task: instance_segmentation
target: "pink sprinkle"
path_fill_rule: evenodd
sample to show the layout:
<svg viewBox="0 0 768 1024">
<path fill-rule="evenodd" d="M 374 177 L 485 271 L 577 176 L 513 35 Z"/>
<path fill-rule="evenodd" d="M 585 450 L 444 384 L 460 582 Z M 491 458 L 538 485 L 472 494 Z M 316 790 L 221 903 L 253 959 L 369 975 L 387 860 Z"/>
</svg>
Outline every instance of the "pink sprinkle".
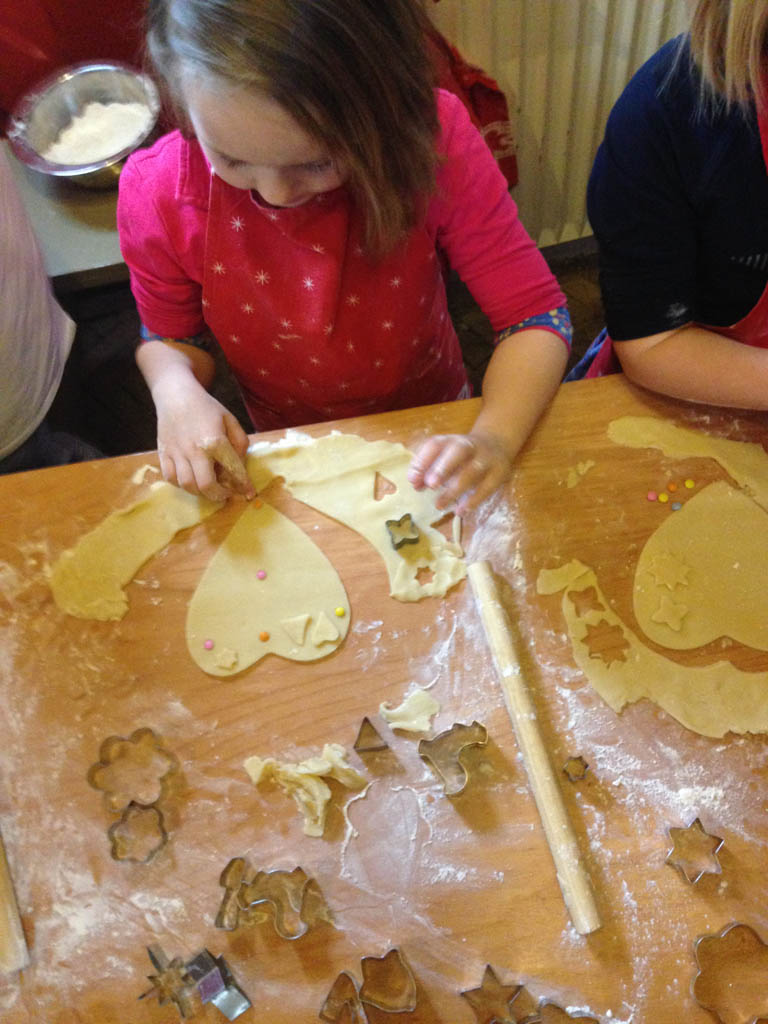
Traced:
<svg viewBox="0 0 768 1024">
<path fill-rule="evenodd" d="M 658 497 L 658 496 L 657 492 L 653 491 L 649 491 L 647 494 L 647 500 L 650 501 L 656 501 Z"/>
<path fill-rule="evenodd" d="M 206 650 L 210 650 L 213 649 L 214 645 L 214 641 L 210 639 L 206 639 L 208 640 L 205 640 L 203 645 Z"/>
<path fill-rule="evenodd" d="M 257 577 L 262 580 L 266 578 L 267 574 L 264 570 L 259 570 L 257 573 Z"/>
</svg>

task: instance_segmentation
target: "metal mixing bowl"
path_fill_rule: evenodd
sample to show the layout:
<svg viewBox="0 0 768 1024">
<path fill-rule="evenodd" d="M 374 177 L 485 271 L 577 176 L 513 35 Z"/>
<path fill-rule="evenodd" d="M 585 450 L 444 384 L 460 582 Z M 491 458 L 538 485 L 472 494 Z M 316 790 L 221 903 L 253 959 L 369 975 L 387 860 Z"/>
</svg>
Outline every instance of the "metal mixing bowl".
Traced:
<svg viewBox="0 0 768 1024">
<path fill-rule="evenodd" d="M 115 186 L 124 163 L 130 153 L 147 140 L 156 126 L 160 105 L 157 89 L 149 77 L 124 64 L 116 63 L 84 63 L 69 67 L 45 79 L 21 98 L 12 112 L 8 130 L 9 143 L 16 157 L 26 165 L 41 173 L 67 179 L 90 188 L 107 188 Z M 108 157 L 97 162 L 78 164 L 65 164 L 48 161 L 43 155 L 74 118 L 80 115 L 89 102 L 141 102 L 147 106 L 151 114 L 150 126 L 128 145 Z"/>
</svg>

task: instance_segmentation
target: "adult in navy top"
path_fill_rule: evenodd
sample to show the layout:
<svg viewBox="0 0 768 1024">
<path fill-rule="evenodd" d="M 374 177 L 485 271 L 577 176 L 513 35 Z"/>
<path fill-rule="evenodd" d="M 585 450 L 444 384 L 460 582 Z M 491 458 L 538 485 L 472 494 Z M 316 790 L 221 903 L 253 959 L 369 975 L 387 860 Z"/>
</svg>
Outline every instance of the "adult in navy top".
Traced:
<svg viewBox="0 0 768 1024">
<path fill-rule="evenodd" d="M 690 34 L 668 42 L 637 72 L 612 110 L 588 185 L 588 211 L 600 251 L 600 277 L 607 327 L 589 354 L 587 377 L 621 369 L 637 384 L 687 400 L 745 408 L 768 409 L 768 175 L 765 158 L 766 123 L 761 72 L 748 61 L 748 46 L 761 54 L 768 52 L 759 14 L 768 4 L 732 5 L 725 0 L 718 4 L 696 4 Z M 739 55 L 727 40 L 744 38 L 744 50 Z"/>
</svg>

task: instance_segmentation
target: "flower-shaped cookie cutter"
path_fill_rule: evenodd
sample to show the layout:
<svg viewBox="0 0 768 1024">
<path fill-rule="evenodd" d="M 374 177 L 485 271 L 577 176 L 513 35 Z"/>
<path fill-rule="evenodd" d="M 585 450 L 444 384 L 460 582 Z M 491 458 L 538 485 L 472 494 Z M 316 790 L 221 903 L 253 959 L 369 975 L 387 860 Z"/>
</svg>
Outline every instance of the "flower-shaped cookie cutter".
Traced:
<svg viewBox="0 0 768 1024">
<path fill-rule="evenodd" d="M 117 861 L 132 861 L 138 863 L 148 863 L 166 843 L 168 838 L 162 813 L 155 805 L 146 806 L 131 802 L 125 809 L 119 821 L 110 826 L 107 833 L 111 848 L 111 856 Z"/>
<path fill-rule="evenodd" d="M 92 765 L 87 774 L 87 780 L 92 787 L 104 793 L 105 804 L 110 812 L 119 813 L 132 802 L 144 806 L 156 805 L 166 795 L 169 780 L 178 770 L 178 762 L 175 755 L 164 749 L 159 739 L 152 729 L 146 727 L 135 730 L 130 737 L 111 736 L 102 743 L 99 754 L 99 761 Z"/>
<path fill-rule="evenodd" d="M 582 781 L 586 776 L 589 768 L 589 765 L 582 755 L 578 755 L 569 757 L 563 766 L 563 771 L 569 780 L 572 782 Z"/>
<path fill-rule="evenodd" d="M 367 956 L 361 959 L 363 983 L 359 986 L 353 975 L 346 971 L 339 973 L 319 1013 L 320 1019 L 331 1024 L 368 1024 L 369 1018 L 366 1007 L 373 1007 L 388 1013 L 413 1013 L 419 1000 L 415 977 L 399 949 L 393 947 L 382 957 Z"/>
<path fill-rule="evenodd" d="M 456 723 L 449 729 L 430 739 L 420 740 L 418 747 L 419 755 L 435 772 L 443 783 L 445 795 L 451 797 L 459 795 L 465 789 L 469 779 L 469 773 L 464 761 L 464 752 L 471 747 L 487 745 L 488 737 L 486 727 L 474 720 L 471 725 Z"/>
<path fill-rule="evenodd" d="M 739 922 L 731 922 L 717 934 L 701 936 L 693 945 L 698 971 L 691 984 L 691 994 L 699 1005 L 713 1014 L 720 1024 L 758 1024 L 768 1017 L 768 946 L 750 926 Z"/>
</svg>

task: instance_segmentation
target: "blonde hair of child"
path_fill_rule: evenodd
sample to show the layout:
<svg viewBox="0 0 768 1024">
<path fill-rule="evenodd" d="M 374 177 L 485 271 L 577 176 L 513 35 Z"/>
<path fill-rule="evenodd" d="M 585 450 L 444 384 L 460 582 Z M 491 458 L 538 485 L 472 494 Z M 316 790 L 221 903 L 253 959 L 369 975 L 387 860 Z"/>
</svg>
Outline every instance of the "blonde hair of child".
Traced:
<svg viewBox="0 0 768 1024">
<path fill-rule="evenodd" d="M 753 100 L 761 109 L 766 109 L 768 98 L 765 80 L 766 68 L 768 64 L 768 4 L 763 0 L 699 0 L 694 6 L 690 29 L 690 44 L 692 58 L 701 72 L 703 88 L 712 96 L 722 97 L 729 105 L 748 106 Z"/>
<path fill-rule="evenodd" d="M 349 185 L 365 216 L 365 240 L 371 254 L 380 255 L 390 250 L 419 221 L 435 182 L 437 118 L 431 65 L 425 48 L 426 15 L 419 0 L 149 0 L 147 17 L 147 48 L 150 61 L 185 129 L 189 131 L 178 86 L 182 73 L 209 76 L 240 88 L 260 90 L 279 103 L 309 135 L 322 143 L 347 170 Z"/>
</svg>

